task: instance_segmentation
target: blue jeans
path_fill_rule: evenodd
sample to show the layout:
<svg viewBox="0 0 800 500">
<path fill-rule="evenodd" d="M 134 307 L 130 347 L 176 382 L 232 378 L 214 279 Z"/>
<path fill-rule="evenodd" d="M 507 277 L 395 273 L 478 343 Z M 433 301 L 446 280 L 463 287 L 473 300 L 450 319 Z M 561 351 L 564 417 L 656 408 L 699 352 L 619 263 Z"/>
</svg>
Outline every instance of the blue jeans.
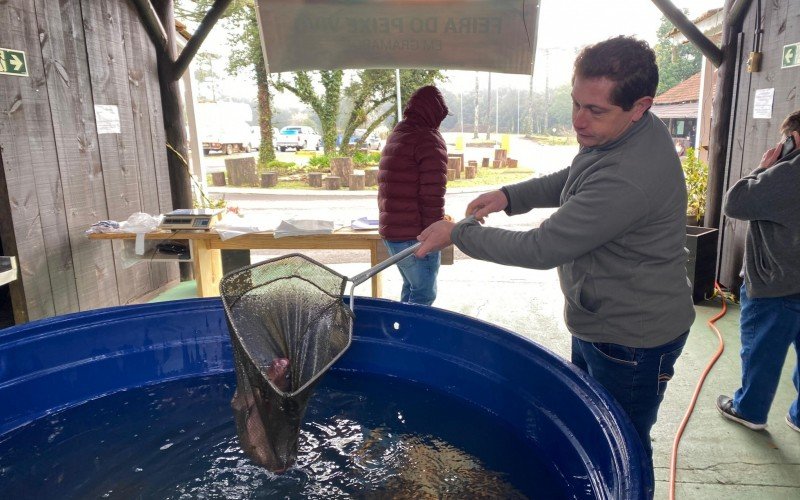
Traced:
<svg viewBox="0 0 800 500">
<path fill-rule="evenodd" d="M 674 374 L 674 364 L 680 355 L 685 344 L 689 331 L 667 344 L 651 348 L 636 348 L 610 343 L 591 343 L 572 337 L 572 363 L 587 372 L 609 391 L 630 418 L 647 454 L 652 478 L 652 447 L 650 439 L 650 431 L 657 419 L 657 413 L 664 396 L 668 382 Z"/>
<path fill-rule="evenodd" d="M 427 305 L 431 305 L 435 300 L 437 292 L 436 281 L 441 259 L 441 252 L 437 251 L 429 254 L 421 259 L 414 256 L 403 259 L 397 266 L 403 279 L 403 285 L 401 295 L 401 302 Z M 417 240 L 397 241 L 391 241 L 383 240 L 390 255 L 394 255 L 417 243 Z"/>
<path fill-rule="evenodd" d="M 765 423 L 778 386 L 781 373 L 790 346 L 793 342 L 800 365 L 800 299 L 783 297 L 771 298 L 748 298 L 744 284 L 740 291 L 740 324 L 742 372 L 742 386 L 736 392 L 733 399 L 733 409 L 746 420 L 759 424 Z M 795 425 L 800 425 L 800 396 L 790 405 L 789 414 Z M 800 392 L 800 374 L 796 365 L 793 376 L 795 388 Z"/>
</svg>

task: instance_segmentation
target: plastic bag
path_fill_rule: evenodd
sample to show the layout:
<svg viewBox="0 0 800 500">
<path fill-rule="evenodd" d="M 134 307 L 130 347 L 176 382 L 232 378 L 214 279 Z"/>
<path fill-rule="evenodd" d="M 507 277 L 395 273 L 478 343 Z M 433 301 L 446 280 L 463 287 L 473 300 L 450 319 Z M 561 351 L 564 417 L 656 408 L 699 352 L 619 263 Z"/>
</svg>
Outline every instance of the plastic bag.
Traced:
<svg viewBox="0 0 800 500">
<path fill-rule="evenodd" d="M 156 216 L 152 216 L 148 214 L 140 212 L 136 212 L 125 221 L 120 224 L 120 229 L 126 232 L 136 233 L 135 255 L 144 255 L 145 251 L 144 236 L 147 233 L 156 231 L 162 219 L 162 215 Z"/>
</svg>

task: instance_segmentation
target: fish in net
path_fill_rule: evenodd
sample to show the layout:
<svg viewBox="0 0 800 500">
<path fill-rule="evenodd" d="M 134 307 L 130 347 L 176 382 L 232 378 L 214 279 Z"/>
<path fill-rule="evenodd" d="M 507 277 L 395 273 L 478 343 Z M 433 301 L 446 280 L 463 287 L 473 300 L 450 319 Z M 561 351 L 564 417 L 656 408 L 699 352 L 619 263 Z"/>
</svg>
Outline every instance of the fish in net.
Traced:
<svg viewBox="0 0 800 500">
<path fill-rule="evenodd" d="M 237 386 L 231 403 L 240 444 L 244 452 L 256 463 L 276 473 L 282 473 L 291 466 L 297 455 L 300 426 L 314 388 L 322 375 L 347 351 L 352 339 L 354 288 L 382 270 L 411 255 L 418 245 L 414 245 L 352 278 L 348 278 L 301 254 L 292 254 L 245 267 L 227 274 L 220 282 L 220 292 L 229 328 L 234 357 Z M 343 299 L 347 281 L 352 282 L 349 307 Z"/>
</svg>

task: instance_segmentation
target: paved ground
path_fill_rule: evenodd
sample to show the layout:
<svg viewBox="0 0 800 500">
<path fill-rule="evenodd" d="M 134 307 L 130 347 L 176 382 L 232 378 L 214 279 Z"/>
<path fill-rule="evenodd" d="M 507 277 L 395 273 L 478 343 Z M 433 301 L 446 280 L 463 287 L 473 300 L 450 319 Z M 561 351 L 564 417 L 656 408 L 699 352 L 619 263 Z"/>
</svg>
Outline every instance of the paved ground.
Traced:
<svg viewBox="0 0 800 500">
<path fill-rule="evenodd" d="M 761 500 L 800 499 L 800 435 L 785 424 L 784 418 L 789 404 L 796 395 L 790 376 L 795 364 L 794 354 L 787 361 L 766 431 L 754 432 L 722 419 L 712 404 L 719 393 L 731 394 L 739 385 L 738 306 L 733 305 L 717 324 L 724 336 L 725 351 L 709 376 L 682 440 L 678 460 L 677 499 L 706 499 L 757 498 Z M 455 265 L 441 267 L 439 282 L 439 296 L 435 306 L 500 325 L 527 337 L 563 357 L 568 358 L 570 339 L 562 320 L 563 303 L 555 271 L 538 271 L 500 266 L 471 259 L 457 252 Z M 720 311 L 720 301 L 708 301 L 697 306 L 698 316 L 683 354 L 676 365 L 676 376 L 670 383 L 658 422 L 652 431 L 656 483 L 656 499 L 668 498 L 669 463 L 673 439 L 702 371 L 717 349 L 717 338 L 705 323 Z M 374 197 L 341 195 L 324 199 L 310 199 L 305 195 L 230 193 L 250 210 L 296 210 L 306 215 L 321 210 L 346 218 L 374 207 Z M 352 276 L 366 269 L 369 261 L 367 252 L 323 252 L 313 257 L 324 261 L 345 275 Z M 510 218 L 494 214 L 490 220 L 493 225 L 520 229 L 536 225 L 548 215 L 549 211 L 536 211 L 521 217 Z M 398 298 L 402 281 L 396 269 L 384 270 L 384 297 Z M 460 214 L 476 193 L 448 193 L 447 205 L 449 213 Z M 194 293 L 189 282 L 161 298 L 179 297 Z M 266 252 L 254 252 L 253 260 L 270 257 Z M 364 296 L 369 293 L 368 286 L 362 284 Z"/>
</svg>

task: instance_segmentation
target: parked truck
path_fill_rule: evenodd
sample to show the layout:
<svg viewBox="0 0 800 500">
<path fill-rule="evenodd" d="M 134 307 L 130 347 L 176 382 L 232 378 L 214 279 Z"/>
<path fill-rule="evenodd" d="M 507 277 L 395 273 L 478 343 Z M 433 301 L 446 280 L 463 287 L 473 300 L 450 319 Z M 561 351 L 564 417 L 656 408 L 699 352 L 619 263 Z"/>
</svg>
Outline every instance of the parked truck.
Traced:
<svg viewBox="0 0 800 500">
<path fill-rule="evenodd" d="M 196 114 L 200 141 L 202 145 L 203 152 L 206 156 L 213 151 L 230 155 L 237 152 L 249 152 L 257 148 L 259 144 L 254 144 L 251 132 L 252 111 L 250 106 L 245 103 L 223 102 L 197 103 Z"/>
</svg>

